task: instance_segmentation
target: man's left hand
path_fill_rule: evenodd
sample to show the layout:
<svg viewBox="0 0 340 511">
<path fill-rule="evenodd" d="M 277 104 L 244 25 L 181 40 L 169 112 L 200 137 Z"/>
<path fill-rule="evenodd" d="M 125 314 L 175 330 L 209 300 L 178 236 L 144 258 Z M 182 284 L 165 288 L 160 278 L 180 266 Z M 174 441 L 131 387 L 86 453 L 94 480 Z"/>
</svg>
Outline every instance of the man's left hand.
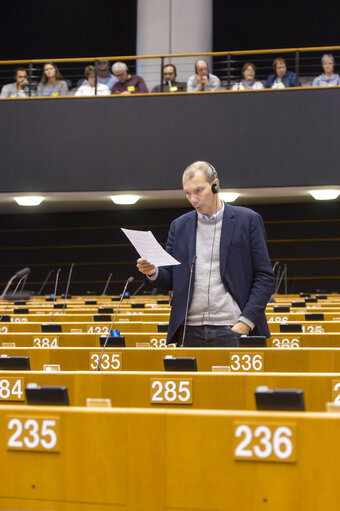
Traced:
<svg viewBox="0 0 340 511">
<path fill-rule="evenodd" d="M 241 334 L 249 335 L 250 327 L 246 324 L 241 321 L 240 321 L 234 325 L 231 330 Z"/>
</svg>

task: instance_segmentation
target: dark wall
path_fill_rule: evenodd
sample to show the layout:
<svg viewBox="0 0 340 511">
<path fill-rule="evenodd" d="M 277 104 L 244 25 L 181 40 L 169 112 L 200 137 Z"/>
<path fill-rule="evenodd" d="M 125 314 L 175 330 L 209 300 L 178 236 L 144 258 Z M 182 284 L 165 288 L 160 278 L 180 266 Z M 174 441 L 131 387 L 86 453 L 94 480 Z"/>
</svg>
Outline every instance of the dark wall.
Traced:
<svg viewBox="0 0 340 511">
<path fill-rule="evenodd" d="M 132 97 L 11 100 L 1 102 L 0 107 L 2 121 L 0 129 L 2 186 L 2 192 L 86 191 L 90 190 L 113 191 L 118 190 L 179 189 L 182 170 L 191 162 L 200 159 L 212 162 L 219 172 L 224 187 L 260 187 L 330 185 L 339 184 L 338 159 L 338 129 L 340 88 L 326 89 L 269 91 L 244 93 L 228 93 Z"/>
<path fill-rule="evenodd" d="M 59 0 L 55 2 L 51 0 L 0 0 L 0 60 L 16 59 L 42 59 L 126 55 L 134 55 L 136 50 L 136 0 L 124 0 L 124 2 L 116 0 Z"/>
<path fill-rule="evenodd" d="M 125 280 L 132 275 L 137 279 L 130 287 L 133 292 L 142 282 L 141 276 L 135 267 L 137 254 L 119 228 L 124 227 L 147 230 L 151 229 L 158 241 L 165 245 L 169 223 L 186 210 L 167 209 L 157 210 L 157 216 L 153 210 L 123 210 L 118 209 L 104 212 L 53 214 L 27 214 L 2 216 L 1 244 L 0 283 L 3 287 L 10 276 L 22 267 L 29 266 L 32 270 L 27 285 L 28 289 L 38 290 L 50 269 L 61 268 L 59 292 L 65 292 L 68 273 L 71 263 L 75 263 L 70 291 L 75 294 L 89 291 L 101 293 L 109 273 L 113 272 L 112 281 L 107 293 L 119 293 Z M 267 232 L 269 253 L 273 263 L 278 260 L 288 268 L 288 292 L 311 291 L 318 289 L 340 290 L 339 272 L 340 248 L 339 235 L 340 219 L 338 203 L 316 203 L 312 204 L 271 205 L 253 208 L 263 215 Z M 53 292 L 53 282 L 51 278 L 45 291 L 49 293 Z"/>
<path fill-rule="evenodd" d="M 137 0 L 59 0 L 55 3 L 51 0 L 0 0 L 0 59 L 13 59 L 71 57 L 85 57 L 111 55 L 133 55 L 136 51 L 136 22 Z M 213 51 L 306 46 L 337 45 L 340 19 L 340 3 L 336 0 L 287 0 L 283 2 L 242 0 L 238 1 L 213 0 Z"/>
<path fill-rule="evenodd" d="M 339 0 L 287 0 L 283 2 L 277 2 L 270 0 L 262 0 L 258 1 L 244 0 L 233 2 L 228 2 L 224 0 L 214 0 L 213 5 L 214 32 L 213 43 L 214 51 L 259 49 L 339 45 L 340 5 Z"/>
</svg>

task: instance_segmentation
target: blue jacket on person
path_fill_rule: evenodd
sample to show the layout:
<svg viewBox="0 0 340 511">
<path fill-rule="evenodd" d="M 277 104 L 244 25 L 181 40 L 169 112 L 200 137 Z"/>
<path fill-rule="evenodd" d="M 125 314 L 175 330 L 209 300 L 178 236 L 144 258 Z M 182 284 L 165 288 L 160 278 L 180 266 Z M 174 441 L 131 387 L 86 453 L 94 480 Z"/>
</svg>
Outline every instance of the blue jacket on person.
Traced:
<svg viewBox="0 0 340 511">
<path fill-rule="evenodd" d="M 247 208 L 229 205 L 225 203 L 220 244 L 220 270 L 222 281 L 226 289 L 236 301 L 243 315 L 255 323 L 255 327 L 252 334 L 269 337 L 270 335 L 264 311 L 273 290 L 275 281 L 267 249 L 266 236 L 262 219 L 259 214 Z M 159 268 L 158 278 L 149 283 L 154 286 L 162 289 L 173 290 L 172 308 L 168 330 L 167 344 L 178 340 L 176 334 L 177 330 L 185 318 L 185 314 L 189 283 L 190 270 L 196 249 L 197 211 L 192 211 L 179 217 L 171 223 L 166 250 L 182 264 Z M 192 278 L 189 303 L 191 303 L 195 278 Z"/>
<path fill-rule="evenodd" d="M 286 88 L 293 87 L 301 86 L 301 82 L 297 79 L 296 73 L 289 71 L 288 70 L 284 76 L 283 76 L 281 80 L 283 84 L 284 84 Z M 266 81 L 265 88 L 271 88 L 274 82 L 277 77 L 276 73 L 271 73 L 273 74 L 269 75 Z"/>
</svg>

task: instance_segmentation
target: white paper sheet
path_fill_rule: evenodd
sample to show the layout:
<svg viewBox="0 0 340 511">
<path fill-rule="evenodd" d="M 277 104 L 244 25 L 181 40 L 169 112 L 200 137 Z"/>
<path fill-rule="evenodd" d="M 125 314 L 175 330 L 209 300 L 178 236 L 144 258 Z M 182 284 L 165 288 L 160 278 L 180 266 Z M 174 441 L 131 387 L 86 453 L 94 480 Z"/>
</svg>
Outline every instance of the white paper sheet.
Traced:
<svg viewBox="0 0 340 511">
<path fill-rule="evenodd" d="M 121 229 L 128 238 L 142 259 L 143 259 L 156 266 L 167 266 L 181 264 L 181 263 L 167 253 L 157 241 L 151 231 L 141 231 L 122 228 Z"/>
</svg>

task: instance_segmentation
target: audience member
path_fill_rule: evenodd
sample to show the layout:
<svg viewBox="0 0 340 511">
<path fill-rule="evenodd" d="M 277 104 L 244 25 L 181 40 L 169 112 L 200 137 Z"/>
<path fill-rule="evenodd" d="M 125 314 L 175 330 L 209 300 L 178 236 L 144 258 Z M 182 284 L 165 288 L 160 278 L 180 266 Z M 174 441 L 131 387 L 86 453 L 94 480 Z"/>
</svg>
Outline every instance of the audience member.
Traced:
<svg viewBox="0 0 340 511">
<path fill-rule="evenodd" d="M 16 69 L 15 76 L 16 82 L 4 85 L 1 91 L 1 98 L 21 97 L 25 97 L 29 96 L 29 91 L 27 73 L 25 69 L 21 67 Z"/>
<path fill-rule="evenodd" d="M 128 68 L 126 64 L 122 62 L 117 62 L 113 64 L 112 69 L 114 75 L 119 81 L 113 85 L 112 90 L 112 94 L 116 93 L 125 95 L 129 95 L 135 93 L 149 93 L 148 89 L 142 77 L 137 75 L 130 75 L 128 72 Z"/>
<path fill-rule="evenodd" d="M 95 95 L 95 88 L 96 90 L 95 83 L 96 83 L 95 66 L 90 65 L 85 68 L 85 75 L 87 78 L 87 82 L 79 87 L 75 93 L 75 96 L 91 96 Z M 110 91 L 108 87 L 102 83 L 97 80 L 97 86 L 96 95 L 110 95 Z"/>
<path fill-rule="evenodd" d="M 339 74 L 334 74 L 334 59 L 333 55 L 329 54 L 324 54 L 321 59 L 322 67 L 323 67 L 324 73 L 320 75 L 313 80 L 312 86 L 317 87 L 335 86 L 340 85 L 340 78 Z"/>
<path fill-rule="evenodd" d="M 49 62 L 44 65 L 44 70 L 43 75 L 41 81 L 38 86 L 37 91 L 37 96 L 68 96 L 68 86 L 66 82 L 62 78 L 62 76 L 57 66 L 53 62 Z"/>
<path fill-rule="evenodd" d="M 243 78 L 240 82 L 236 83 L 232 86 L 232 90 L 255 90 L 264 88 L 262 82 L 255 80 L 256 66 L 252 63 L 247 62 L 243 65 L 242 70 Z"/>
<path fill-rule="evenodd" d="M 110 72 L 109 64 L 109 60 L 105 59 L 103 60 L 98 60 L 97 65 L 97 78 L 98 82 L 107 86 L 111 92 L 113 85 L 117 82 L 117 78 L 112 74 Z M 88 81 L 84 81 L 81 85 L 87 85 Z"/>
<path fill-rule="evenodd" d="M 265 87 L 267 88 L 271 88 L 275 89 L 280 88 L 287 88 L 292 87 L 301 86 L 301 84 L 297 79 L 295 72 L 287 71 L 286 60 L 280 57 L 273 60 L 273 65 L 274 73 L 268 76 Z"/>
<path fill-rule="evenodd" d="M 167 64 L 163 66 L 163 92 L 173 92 L 186 91 L 186 82 L 178 82 L 176 79 L 177 73 L 175 65 L 171 64 Z M 152 90 L 152 92 L 161 92 L 161 85 L 156 85 Z"/>
<path fill-rule="evenodd" d="M 187 84 L 187 92 L 206 91 L 215 91 L 220 89 L 221 85 L 220 81 L 218 77 L 214 75 L 209 73 L 208 64 L 205 60 L 201 59 L 196 61 L 195 66 L 195 74 L 189 77 Z"/>
</svg>

